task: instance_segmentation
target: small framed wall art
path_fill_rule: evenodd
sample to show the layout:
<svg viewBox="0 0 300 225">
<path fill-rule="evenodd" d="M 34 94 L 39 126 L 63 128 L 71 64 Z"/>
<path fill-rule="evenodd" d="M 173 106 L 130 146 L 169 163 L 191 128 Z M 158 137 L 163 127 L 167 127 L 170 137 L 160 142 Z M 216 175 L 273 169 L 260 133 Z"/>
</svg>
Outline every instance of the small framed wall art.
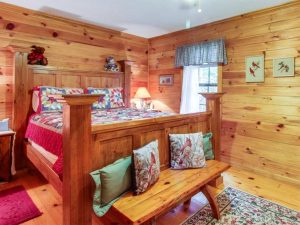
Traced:
<svg viewBox="0 0 300 225">
<path fill-rule="evenodd" d="M 257 56 L 252 56 L 246 57 L 245 62 L 246 60 L 246 82 L 264 82 L 264 55 L 261 55 Z"/>
<path fill-rule="evenodd" d="M 164 75 L 160 75 L 159 78 L 159 85 L 162 86 L 172 86 L 174 83 L 174 75 L 172 74 L 162 74 Z"/>
<path fill-rule="evenodd" d="M 273 59 L 273 76 L 276 77 L 285 77 L 294 76 L 295 64 L 295 59 L 294 57 L 291 57 L 287 58 L 279 58 Z"/>
</svg>

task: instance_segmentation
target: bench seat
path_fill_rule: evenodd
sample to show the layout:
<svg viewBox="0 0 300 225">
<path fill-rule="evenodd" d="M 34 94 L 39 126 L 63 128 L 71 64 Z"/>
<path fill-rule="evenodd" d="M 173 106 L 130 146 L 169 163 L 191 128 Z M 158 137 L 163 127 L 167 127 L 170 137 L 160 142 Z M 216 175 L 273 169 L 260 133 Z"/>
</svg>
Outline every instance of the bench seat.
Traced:
<svg viewBox="0 0 300 225">
<path fill-rule="evenodd" d="M 201 191 L 205 194 L 212 206 L 215 203 L 207 188 L 207 184 L 219 177 L 220 177 L 221 173 L 228 169 L 229 165 L 225 163 L 213 160 L 209 160 L 207 163 L 207 167 L 199 169 L 176 170 L 168 169 L 161 171 L 160 177 L 157 183 L 156 183 L 147 191 L 141 195 L 135 196 L 130 192 L 125 195 L 112 206 L 111 210 L 115 216 L 122 220 L 122 224 L 141 224 L 147 221 L 154 221 L 157 216 L 167 212 L 182 202 L 188 202 L 192 196 Z"/>
</svg>

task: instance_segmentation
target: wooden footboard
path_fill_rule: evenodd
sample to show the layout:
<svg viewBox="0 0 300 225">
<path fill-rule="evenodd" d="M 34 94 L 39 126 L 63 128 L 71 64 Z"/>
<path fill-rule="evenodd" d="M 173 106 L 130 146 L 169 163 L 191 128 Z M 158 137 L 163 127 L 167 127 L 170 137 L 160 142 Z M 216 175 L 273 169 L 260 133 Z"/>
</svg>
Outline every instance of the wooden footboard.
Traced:
<svg viewBox="0 0 300 225">
<path fill-rule="evenodd" d="M 153 140 L 157 139 L 159 143 L 159 148 L 161 168 L 163 170 L 169 167 L 169 142 L 168 135 L 174 133 L 207 132 L 212 131 L 215 135 L 213 141 L 216 157 L 220 148 L 220 139 L 218 130 L 220 126 L 220 111 L 219 98 L 223 95 L 219 93 L 217 94 L 210 94 L 208 100 L 208 112 L 182 115 L 178 115 L 149 119 L 125 122 L 112 124 L 91 126 L 91 115 L 90 104 L 95 100 L 95 96 L 64 96 L 65 101 L 63 115 L 64 122 L 63 137 L 64 165 L 63 198 L 64 220 L 64 225 L 91 225 L 92 208 L 91 197 L 91 180 L 89 176 L 89 172 L 103 167 L 122 157 L 127 156 L 132 154 L 132 150 L 141 146 Z"/>
</svg>

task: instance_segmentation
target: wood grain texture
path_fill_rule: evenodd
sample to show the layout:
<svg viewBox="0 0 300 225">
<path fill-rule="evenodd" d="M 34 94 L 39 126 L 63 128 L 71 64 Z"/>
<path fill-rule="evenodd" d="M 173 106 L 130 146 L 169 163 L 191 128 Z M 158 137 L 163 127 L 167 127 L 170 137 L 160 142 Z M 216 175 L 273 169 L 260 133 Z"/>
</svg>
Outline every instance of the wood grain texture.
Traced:
<svg viewBox="0 0 300 225">
<path fill-rule="evenodd" d="M 241 190 L 261 197 L 267 199 L 295 210 L 300 210 L 300 203 L 299 186 L 294 185 L 272 179 L 256 174 L 232 167 L 223 174 L 225 186 L 235 187 Z M 24 223 L 24 225 L 40 225 L 44 224 L 59 225 L 63 225 L 62 212 L 62 198 L 55 190 L 52 185 L 48 184 L 43 178 L 32 171 L 31 173 L 21 172 L 15 176 L 12 182 L 0 184 L 0 190 L 1 190 L 19 185 L 23 185 L 30 196 L 39 209 L 43 214 L 40 216 Z M 166 214 L 161 216 L 157 220 L 157 225 L 179 225 L 187 218 L 195 213 L 205 205 L 208 201 L 200 194 L 198 194 L 192 198 L 189 209 L 187 211 L 182 204 L 180 205 Z M 104 223 L 100 222 L 97 217 L 93 217 L 93 225 L 97 225 L 112 224 L 108 220 Z M 224 188 L 224 184 L 218 187 L 217 194 Z"/>
<path fill-rule="evenodd" d="M 15 52 L 13 64 L 14 64 L 14 73 L 13 100 L 14 98 L 13 108 L 12 127 L 17 132 L 15 144 L 15 150 L 16 164 L 17 168 L 21 168 L 24 164 L 23 143 L 29 117 L 33 113 L 32 104 L 32 98 L 33 88 L 39 86 L 71 87 L 84 88 L 90 87 L 101 88 L 106 88 L 123 87 L 124 91 L 124 101 L 126 106 L 129 106 L 130 102 L 130 90 L 131 92 L 130 82 L 132 70 L 131 71 L 132 61 L 124 60 L 119 61 L 125 71 L 119 72 L 108 72 L 104 71 L 98 72 L 91 70 L 92 71 L 87 71 L 72 69 L 65 69 L 52 66 L 37 66 L 27 65 L 27 53 L 21 52 Z M 19 49 L 12 48 L 12 51 L 18 51 Z"/>
<path fill-rule="evenodd" d="M 225 37 L 229 64 L 222 67 L 222 91 L 226 93 L 222 101 L 222 116 L 223 120 L 222 131 L 222 143 L 221 160 L 233 165 L 276 178 L 295 183 L 300 185 L 300 150 L 299 146 L 300 116 L 299 106 L 300 100 L 300 31 L 300 20 L 297 12 L 300 8 L 300 1 L 294 1 L 290 3 L 268 9 L 247 14 L 189 29 L 153 38 L 149 42 L 149 80 L 154 81 L 158 79 L 158 75 L 165 71 L 176 74 L 174 67 L 175 53 L 176 47 L 184 44 L 188 44 Z M 173 96 L 181 91 L 181 75 L 175 76 L 175 82 L 172 94 L 164 89 L 160 94 L 158 84 L 150 84 L 150 93 L 157 103 L 162 101 L 161 108 L 179 112 L 180 101 Z M 261 55 L 265 55 L 265 82 L 255 84 L 245 83 L 245 56 Z M 295 57 L 295 77 L 277 78 L 272 77 L 273 58 L 279 57 Z"/>
<path fill-rule="evenodd" d="M 207 161 L 207 167 L 199 169 L 187 170 L 177 170 L 167 169 L 161 172 L 158 182 L 146 192 L 135 197 L 131 192 L 125 195 L 112 206 L 112 211 L 116 211 L 121 215 L 126 215 L 126 220 L 124 220 L 124 224 L 142 224 L 167 212 L 179 204 L 186 202 L 189 199 L 201 190 L 205 193 L 215 213 L 214 216 L 219 219 L 220 215 L 214 196 L 211 191 L 211 189 L 207 183 L 213 180 L 229 168 L 229 164 L 213 160 Z"/>
<path fill-rule="evenodd" d="M 129 96 L 133 96 L 139 86 L 148 86 L 148 43 L 147 39 L 104 28 L 62 18 L 0 2 L 0 49 L 9 46 L 13 46 L 20 48 L 29 52 L 32 45 L 43 46 L 46 50 L 45 55 L 49 61 L 49 65 L 63 70 L 92 71 L 96 73 L 102 72 L 106 56 L 114 56 L 117 61 L 122 60 L 129 60 L 133 61 L 131 71 L 131 80 L 132 91 Z M 0 50 L 0 118 L 8 117 L 13 118 L 13 73 L 13 54 L 6 50 Z M 10 30 L 6 28 L 9 23 L 15 24 L 14 29 Z M 69 85 L 68 80 L 63 79 L 63 85 Z M 86 82 L 93 83 L 93 77 Z"/>
</svg>

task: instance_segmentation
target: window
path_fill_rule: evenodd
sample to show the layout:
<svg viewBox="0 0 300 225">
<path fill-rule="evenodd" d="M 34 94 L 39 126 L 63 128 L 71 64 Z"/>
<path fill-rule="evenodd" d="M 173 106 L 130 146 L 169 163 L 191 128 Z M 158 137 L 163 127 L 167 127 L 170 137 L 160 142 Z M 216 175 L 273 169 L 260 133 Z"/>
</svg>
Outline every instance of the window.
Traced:
<svg viewBox="0 0 300 225">
<path fill-rule="evenodd" d="M 201 112 L 206 111 L 206 102 L 205 98 L 198 94 L 204 92 L 218 92 L 218 66 L 212 66 L 206 65 L 208 66 L 185 66 L 183 71 L 182 93 L 181 98 L 180 113 L 184 114 L 186 113 Z"/>
<path fill-rule="evenodd" d="M 208 67 L 200 67 L 198 77 L 199 75 L 199 92 L 218 92 L 218 66 L 210 66 Z M 206 111 L 206 99 L 202 96 L 200 94 L 200 100 L 199 111 L 201 112 Z"/>
</svg>

